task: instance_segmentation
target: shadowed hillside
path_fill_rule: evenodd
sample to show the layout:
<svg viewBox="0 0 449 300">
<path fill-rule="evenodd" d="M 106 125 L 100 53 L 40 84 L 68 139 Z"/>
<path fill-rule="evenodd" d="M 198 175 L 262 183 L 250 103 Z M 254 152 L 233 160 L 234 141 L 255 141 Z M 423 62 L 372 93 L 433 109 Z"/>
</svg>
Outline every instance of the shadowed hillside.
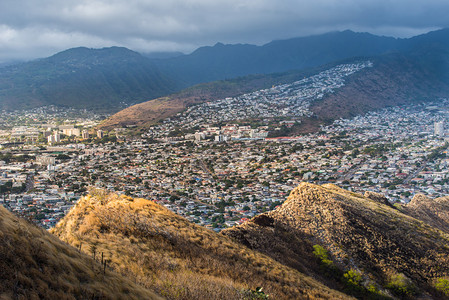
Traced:
<svg viewBox="0 0 449 300">
<path fill-rule="evenodd" d="M 369 192 L 367 197 L 341 189 L 331 184 L 320 186 L 304 183 L 294 189 L 284 204 L 275 210 L 258 216 L 243 224 L 223 231 L 224 235 L 229 236 L 253 249 L 258 250 L 289 266 L 308 274 L 314 274 L 327 284 L 336 286 L 343 290 L 349 289 L 362 298 L 369 293 L 364 289 L 381 291 L 385 295 L 414 298 L 421 294 L 431 295 L 435 298 L 445 298 L 444 293 L 434 290 L 439 281 L 449 284 L 449 235 L 386 204 L 384 198 Z M 317 271 L 310 262 L 317 260 L 321 260 L 322 268 Z M 347 279 L 352 277 L 352 282 Z"/>
<path fill-rule="evenodd" d="M 171 93 L 181 88 L 178 84 L 159 70 L 151 60 L 133 51 L 118 47 L 98 49 L 76 48 L 64 51 L 47 58 L 11 66 L 0 69 L 0 109 L 12 110 L 17 109 L 25 109 L 47 105 L 53 105 L 65 107 L 84 108 L 113 112 L 126 105 L 137 103 Z"/>
<path fill-rule="evenodd" d="M 262 89 L 268 88 L 275 85 L 293 82 L 315 74 L 337 65 L 337 62 L 329 65 L 303 71 L 294 71 L 283 73 L 278 73 L 267 75 L 254 75 L 231 79 L 200 84 L 186 89 L 174 94 L 137 104 L 127 108 L 115 114 L 101 123 L 99 127 L 107 129 L 111 129 L 128 125 L 136 125 L 140 127 L 146 127 L 154 124 L 168 117 L 170 117 L 192 105 L 236 96 Z"/>
<path fill-rule="evenodd" d="M 111 261 L 111 266 L 144 286 L 150 287 L 165 297 L 172 299 L 254 299 L 256 287 L 263 287 L 263 291 L 273 299 L 347 299 L 347 297 L 324 286 L 311 278 L 283 265 L 268 257 L 232 241 L 226 237 L 189 222 L 151 201 L 107 194 L 100 191 L 92 191 L 91 195 L 84 197 L 54 229 L 53 233 L 74 246 L 81 247 L 83 252 L 90 253 L 92 247 L 101 252 Z"/>
<path fill-rule="evenodd" d="M 107 267 L 105 274 L 101 264 L 80 253 L 74 248 L 62 242 L 44 230 L 28 223 L 24 220 L 14 216 L 0 205 L 0 299 L 163 299 L 158 296 L 111 271 Z"/>
<path fill-rule="evenodd" d="M 434 199 L 429 198 L 421 194 L 419 194 L 414 196 L 410 203 L 401 207 L 403 212 L 427 223 L 449 234 L 449 197 L 442 197 Z"/>
<path fill-rule="evenodd" d="M 449 64 L 446 72 L 435 73 L 436 64 L 427 64 L 427 62 L 413 57 L 396 54 L 392 55 L 378 57 L 373 59 L 374 67 L 363 70 L 349 77 L 347 84 L 332 94 L 319 101 L 312 103 L 311 108 L 317 119 L 323 122 L 328 122 L 340 118 L 349 118 L 369 111 L 391 106 L 407 104 L 415 102 L 420 102 L 441 97 L 449 97 L 449 81 L 441 80 L 446 74 L 445 73 L 449 74 Z"/>
</svg>

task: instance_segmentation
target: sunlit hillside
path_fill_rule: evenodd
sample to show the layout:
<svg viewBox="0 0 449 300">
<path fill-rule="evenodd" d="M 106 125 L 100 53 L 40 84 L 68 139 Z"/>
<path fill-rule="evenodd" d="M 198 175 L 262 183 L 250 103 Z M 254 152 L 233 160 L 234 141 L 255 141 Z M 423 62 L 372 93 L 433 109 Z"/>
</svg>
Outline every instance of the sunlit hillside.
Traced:
<svg viewBox="0 0 449 300">
<path fill-rule="evenodd" d="M 117 271 L 131 278 L 144 286 L 152 288 L 160 294 L 170 299 L 254 299 L 258 286 L 263 288 L 263 295 L 269 295 L 271 299 L 346 299 L 348 297 L 319 283 L 313 279 L 268 257 L 230 240 L 226 237 L 187 221 L 152 201 L 108 194 L 101 191 L 92 191 L 90 195 L 82 198 L 66 217 L 60 222 L 52 232 L 63 240 L 91 255 L 94 248 L 97 253 L 103 253 Z"/>
</svg>

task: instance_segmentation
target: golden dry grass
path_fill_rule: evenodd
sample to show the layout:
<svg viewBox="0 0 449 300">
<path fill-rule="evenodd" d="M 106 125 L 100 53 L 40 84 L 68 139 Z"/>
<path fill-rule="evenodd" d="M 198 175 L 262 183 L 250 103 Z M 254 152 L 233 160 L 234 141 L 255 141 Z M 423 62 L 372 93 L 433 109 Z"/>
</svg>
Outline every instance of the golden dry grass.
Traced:
<svg viewBox="0 0 449 300">
<path fill-rule="evenodd" d="M 101 265 L 78 251 L 74 248 L 62 242 L 44 230 L 14 216 L 4 208 L 0 206 L 0 299 L 161 299 L 156 294 L 109 270 L 104 273 Z"/>
<path fill-rule="evenodd" d="M 268 257 L 239 244 L 226 237 L 189 222 L 157 204 L 151 201 L 93 191 L 90 196 L 83 197 L 72 210 L 54 229 L 53 233 L 76 247 L 81 247 L 83 252 L 91 255 L 93 244 L 97 253 L 103 253 L 115 269 L 143 285 L 170 299 L 245 299 L 249 297 L 248 291 L 260 286 L 274 299 L 348 299 L 345 295 L 330 289 L 311 278 Z"/>
<path fill-rule="evenodd" d="M 268 255 L 287 265 L 320 278 L 321 271 L 313 263 L 312 246 L 318 244 L 328 251 L 335 264 L 343 271 L 353 269 L 362 271 L 366 283 L 374 282 L 380 290 L 386 287 L 391 274 L 403 274 L 419 287 L 419 292 L 436 295 L 432 283 L 435 279 L 449 275 L 449 234 L 398 210 L 393 207 L 352 192 L 347 191 L 331 184 L 320 186 L 302 182 L 290 195 L 283 205 L 274 211 L 263 214 L 242 225 L 224 231 L 223 233 Z M 324 278 L 320 279 L 328 285 L 338 285 L 338 283 Z"/>
</svg>

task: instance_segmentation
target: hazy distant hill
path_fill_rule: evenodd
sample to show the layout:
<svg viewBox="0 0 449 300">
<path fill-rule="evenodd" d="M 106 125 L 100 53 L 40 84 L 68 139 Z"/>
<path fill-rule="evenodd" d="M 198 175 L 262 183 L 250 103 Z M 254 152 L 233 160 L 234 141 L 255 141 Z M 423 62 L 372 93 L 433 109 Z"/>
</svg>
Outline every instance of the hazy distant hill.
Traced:
<svg viewBox="0 0 449 300">
<path fill-rule="evenodd" d="M 331 63 L 356 57 L 374 57 L 396 53 L 422 61 L 422 67 L 436 75 L 437 80 L 449 81 L 449 75 L 447 71 L 449 56 L 449 30 L 445 29 L 418 36 L 410 39 L 398 39 L 387 37 L 381 37 L 366 33 L 356 33 L 351 31 L 335 32 L 314 36 L 274 41 L 262 46 L 242 44 L 232 45 L 224 45 L 219 43 L 212 47 L 202 47 L 187 56 L 176 53 L 162 53 L 150 55 L 150 58 L 127 49 L 116 47 L 100 49 L 74 48 L 64 51 L 51 57 L 25 63 L 0 68 L 0 109 L 21 109 L 51 104 L 64 106 L 114 111 L 126 105 L 138 103 L 164 96 L 196 84 L 218 80 L 227 80 L 241 76 L 308 69 Z M 231 87 L 230 96 L 236 93 Z"/>
<path fill-rule="evenodd" d="M 188 106 L 209 101 L 242 95 L 242 94 L 262 89 L 269 88 L 274 85 L 293 82 L 315 74 L 319 72 L 335 65 L 334 63 L 324 66 L 304 71 L 294 71 L 282 73 L 277 73 L 265 75 L 250 75 L 231 79 L 199 84 L 176 93 L 141 103 L 122 110 L 105 120 L 99 127 L 111 129 L 128 125 L 136 125 L 142 128 L 153 124 L 163 119 L 171 116 L 183 110 Z"/>
<path fill-rule="evenodd" d="M 379 37 L 368 34 L 357 34 L 349 31 L 313 37 L 273 42 L 261 47 L 249 45 L 220 45 L 210 48 L 201 48 L 189 56 L 181 56 L 164 62 L 179 60 L 176 64 L 179 68 L 190 61 L 192 70 L 206 76 L 207 72 L 200 63 L 195 63 L 194 57 L 201 57 L 210 62 L 208 70 L 224 73 L 238 70 L 252 72 L 264 72 L 263 68 L 272 70 L 296 66 L 302 62 L 303 67 L 308 64 L 319 63 L 336 58 L 335 53 L 339 53 L 339 57 L 344 57 L 343 45 L 355 44 L 345 53 L 352 55 L 363 53 L 386 53 L 373 56 L 363 56 L 365 60 L 373 61 L 373 68 L 367 68 L 348 77 L 345 86 L 324 98 L 312 103 L 311 109 L 315 116 L 303 120 L 301 127 L 292 133 L 315 131 L 322 124 L 341 117 L 351 117 L 370 110 L 418 101 L 434 100 L 439 97 L 449 97 L 449 30 L 445 29 L 408 39 L 401 40 Z M 237 95 L 269 87 L 274 84 L 290 83 L 301 78 L 315 74 L 338 63 L 333 62 L 335 63 L 300 71 L 296 70 L 285 73 L 259 74 L 223 80 L 195 86 L 169 96 L 145 102 L 121 111 L 107 120 L 101 125 L 109 128 L 132 124 L 144 126 L 175 114 L 193 104 Z M 254 62 L 262 49 L 278 49 L 269 55 L 272 58 Z M 348 63 L 362 59 L 358 57 L 345 59 L 339 63 Z M 342 45 L 340 50 L 330 50 L 330 44 Z M 310 53 L 304 60 L 304 52 Z M 187 71 L 178 70 L 180 75 Z M 360 46 L 357 41 L 365 43 Z M 324 46 L 323 41 L 330 43 Z M 192 65 L 198 65 L 195 70 Z M 324 60 L 318 61 L 321 56 Z M 193 72 L 191 78 L 196 76 Z"/>
<path fill-rule="evenodd" d="M 449 69 L 443 70 L 443 63 L 432 63 L 409 55 L 397 54 L 391 54 L 373 58 L 374 67 L 365 69 L 349 77 L 345 85 L 334 93 L 318 101 L 312 102 L 311 109 L 316 117 L 306 122 L 326 123 L 341 117 L 345 118 L 352 117 L 368 111 L 392 106 L 430 100 L 434 100 L 439 97 L 449 97 L 449 80 L 444 79 Z M 439 57 L 435 52 L 433 58 Z"/>
<path fill-rule="evenodd" d="M 20 109 L 52 104 L 62 106 L 103 110 L 115 110 L 124 104 L 137 103 L 173 92 L 179 88 L 175 82 L 159 71 L 157 67 L 146 57 L 125 48 L 114 47 L 99 49 L 77 48 L 67 50 L 50 57 L 26 63 L 10 66 L 0 69 L 0 109 Z"/>
<path fill-rule="evenodd" d="M 287 200 L 276 210 L 262 214 L 243 224 L 223 231 L 223 234 L 231 237 L 252 249 L 260 251 L 284 264 L 307 274 L 313 274 L 331 286 L 339 286 L 344 290 L 350 290 L 362 298 L 367 298 L 367 292 L 363 287 L 376 291 L 385 290 L 395 296 L 415 299 L 425 295 L 441 299 L 449 298 L 449 235 L 436 227 L 432 227 L 433 223 L 414 218 L 387 204 L 386 199 L 379 194 L 368 192 L 364 195 L 350 192 L 329 184 L 321 186 L 306 183 L 302 183 L 293 190 Z M 438 282 L 446 282 L 446 295 L 436 290 L 434 285 Z M 321 261 L 323 267 L 316 269 L 312 263 L 316 259 Z M 447 221 L 447 211 L 441 215 Z M 438 207 L 447 209 L 447 205 Z"/>
<path fill-rule="evenodd" d="M 292 134 L 319 130 L 319 125 L 342 117 L 347 118 L 376 109 L 415 102 L 430 100 L 440 97 L 449 97 L 449 80 L 444 79 L 447 74 L 443 63 L 415 57 L 410 54 L 392 53 L 374 57 L 366 58 L 362 60 L 370 60 L 374 67 L 366 68 L 349 76 L 346 80 L 345 85 L 322 99 L 312 101 L 310 110 L 314 113 L 312 117 L 303 118 L 302 123 Z M 257 90 L 268 88 L 273 85 L 293 82 L 318 73 L 339 64 L 335 63 L 304 71 L 293 71 L 285 73 L 277 73 L 265 75 L 253 75 L 227 80 L 223 80 L 194 86 L 172 95 L 152 100 L 132 106 L 117 113 L 103 122 L 101 126 L 109 129 L 126 125 L 136 125 L 144 127 L 175 114 L 194 104 L 236 96 Z M 339 63 L 353 63 L 362 59 L 348 59 Z M 445 57 L 445 55 L 435 54 L 432 58 Z"/>
<path fill-rule="evenodd" d="M 373 56 L 397 50 L 400 46 L 401 40 L 388 37 L 381 37 L 366 33 L 356 33 L 348 30 L 341 32 L 335 32 L 313 36 L 274 41 L 262 46 L 244 44 L 226 45 L 219 43 L 212 47 L 202 47 L 188 55 L 157 61 L 159 66 L 181 80 L 189 84 L 193 84 L 253 74 L 266 74 L 313 67 L 348 58 L 360 56 Z"/>
<path fill-rule="evenodd" d="M 43 229 L 31 224 L 7 211 L 4 207 L 0 206 L 0 299 L 46 299 L 50 300 L 57 299 L 163 299 L 152 292 L 134 283 L 130 280 L 112 271 L 108 267 L 103 274 L 104 269 L 100 262 L 95 261 L 90 257 L 61 241 Z"/>
</svg>

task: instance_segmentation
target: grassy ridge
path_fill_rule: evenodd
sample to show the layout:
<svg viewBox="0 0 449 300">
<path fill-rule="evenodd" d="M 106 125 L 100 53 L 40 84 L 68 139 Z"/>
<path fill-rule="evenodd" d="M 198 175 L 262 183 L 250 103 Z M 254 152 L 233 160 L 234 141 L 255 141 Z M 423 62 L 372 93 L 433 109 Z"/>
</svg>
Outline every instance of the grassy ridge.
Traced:
<svg viewBox="0 0 449 300">
<path fill-rule="evenodd" d="M 393 294 L 400 296 L 415 297 L 419 294 L 445 298 L 435 288 L 435 282 L 449 277 L 449 235 L 424 222 L 407 215 L 377 199 L 372 193 L 365 196 L 347 191 L 330 184 L 321 186 L 305 183 L 294 189 L 284 204 L 275 210 L 258 216 L 239 226 L 224 230 L 224 234 L 233 238 L 276 259 L 282 263 L 309 274 L 313 274 L 324 283 L 345 291 L 349 288 L 342 273 L 349 272 L 346 276 L 360 276 L 358 288 L 371 286 L 373 291 L 379 291 L 379 295 L 387 296 Z M 316 247 L 320 247 L 320 260 L 316 259 Z M 320 264 L 321 268 L 314 267 L 313 261 Z M 403 290 L 397 289 L 398 284 L 403 284 Z M 362 290 L 355 295 L 364 295 Z"/>
<path fill-rule="evenodd" d="M 4 208 L 0 206 L 0 299 L 146 299 L 161 299 L 156 294 L 107 269 L 104 274 L 102 265 L 79 252 L 74 248 L 62 242 L 44 230 L 28 223 L 24 220 L 14 216 Z"/>
<path fill-rule="evenodd" d="M 52 231 L 63 240 L 91 254 L 93 247 L 99 252 L 103 252 L 115 269 L 132 278 L 144 286 L 152 288 L 160 294 L 170 299 L 248 299 L 259 285 L 274 299 L 298 299 L 302 298 L 321 299 L 335 299 L 347 297 L 326 287 L 311 278 L 283 265 L 268 257 L 232 241 L 228 238 L 189 222 L 166 209 L 148 200 L 137 199 L 94 191 L 90 195 L 82 198 L 72 211 Z"/>
</svg>

